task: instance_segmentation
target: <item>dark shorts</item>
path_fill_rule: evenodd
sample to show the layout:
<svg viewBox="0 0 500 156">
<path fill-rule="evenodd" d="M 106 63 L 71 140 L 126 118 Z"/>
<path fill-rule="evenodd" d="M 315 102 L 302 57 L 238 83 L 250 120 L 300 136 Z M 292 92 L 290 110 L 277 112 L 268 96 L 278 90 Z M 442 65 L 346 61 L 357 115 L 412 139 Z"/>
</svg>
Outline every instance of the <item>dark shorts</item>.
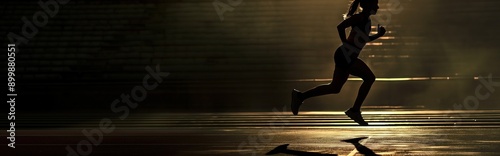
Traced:
<svg viewBox="0 0 500 156">
<path fill-rule="evenodd" d="M 347 46 L 343 45 L 339 47 L 338 47 L 334 55 L 334 59 L 336 66 L 336 68 L 343 68 L 348 69 L 352 64 L 355 60 L 359 60 L 359 58 L 358 57 L 361 50 L 361 49 L 350 46 Z"/>
</svg>

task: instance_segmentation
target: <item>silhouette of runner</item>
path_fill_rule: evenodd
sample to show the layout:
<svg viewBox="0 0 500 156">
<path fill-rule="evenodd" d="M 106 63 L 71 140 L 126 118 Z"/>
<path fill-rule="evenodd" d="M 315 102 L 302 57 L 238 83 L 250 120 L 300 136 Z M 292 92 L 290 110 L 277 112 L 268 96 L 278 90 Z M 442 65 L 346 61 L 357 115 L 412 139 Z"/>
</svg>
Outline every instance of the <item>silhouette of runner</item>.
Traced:
<svg viewBox="0 0 500 156">
<path fill-rule="evenodd" d="M 362 78 L 363 82 L 359 89 L 357 97 L 353 106 L 344 113 L 360 125 L 369 125 L 364 120 L 361 114 L 360 108 L 375 80 L 375 76 L 368 66 L 363 61 L 358 58 L 360 52 L 367 42 L 375 40 L 384 35 L 386 31 L 384 27 L 378 26 L 377 29 L 377 34 L 370 36 L 371 26 L 370 16 L 376 14 L 378 9 L 378 0 L 354 0 L 350 6 L 344 20 L 337 27 L 340 38 L 343 44 L 336 50 L 334 55 L 335 67 L 331 83 L 318 86 L 305 92 L 301 92 L 295 89 L 292 90 L 292 95 L 291 108 L 294 115 L 298 115 L 299 108 L 303 101 L 309 98 L 322 95 L 339 93 L 350 75 L 353 75 Z M 346 36 L 345 29 L 349 27 L 352 28 L 347 39 Z M 359 14 L 354 14 L 357 10 L 359 5 L 363 9 Z"/>
</svg>

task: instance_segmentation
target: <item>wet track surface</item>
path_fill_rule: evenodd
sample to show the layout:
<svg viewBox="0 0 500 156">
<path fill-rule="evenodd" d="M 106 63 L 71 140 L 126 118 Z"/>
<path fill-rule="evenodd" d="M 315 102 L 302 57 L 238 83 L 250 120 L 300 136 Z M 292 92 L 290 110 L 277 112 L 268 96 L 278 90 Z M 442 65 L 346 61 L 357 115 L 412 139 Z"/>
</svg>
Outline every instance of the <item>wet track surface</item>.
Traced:
<svg viewBox="0 0 500 156">
<path fill-rule="evenodd" d="M 24 155 L 35 152 L 39 155 L 67 155 L 69 146 L 73 150 L 81 155 L 87 154 L 92 155 L 263 155 L 277 147 L 284 144 L 289 144 L 287 151 L 280 151 L 275 155 L 360 155 L 352 144 L 340 140 L 362 137 L 369 137 L 359 142 L 363 145 L 379 155 L 497 155 L 500 150 L 500 111 L 493 110 L 487 111 L 438 111 L 416 110 L 367 110 L 363 112 L 364 118 L 369 122 L 371 126 L 359 126 L 350 120 L 341 112 L 302 112 L 297 116 L 292 116 L 290 112 L 276 109 L 274 112 L 209 113 L 164 113 L 132 114 L 122 121 L 117 117 L 90 115 L 64 118 L 47 116 L 26 116 L 17 122 L 22 123 L 16 130 L 16 149 L 6 149 L 7 154 Z M 99 121 L 108 118 L 114 129 L 106 131 L 99 129 Z M 2 133 L 1 137 L 6 137 L 6 133 Z"/>
</svg>

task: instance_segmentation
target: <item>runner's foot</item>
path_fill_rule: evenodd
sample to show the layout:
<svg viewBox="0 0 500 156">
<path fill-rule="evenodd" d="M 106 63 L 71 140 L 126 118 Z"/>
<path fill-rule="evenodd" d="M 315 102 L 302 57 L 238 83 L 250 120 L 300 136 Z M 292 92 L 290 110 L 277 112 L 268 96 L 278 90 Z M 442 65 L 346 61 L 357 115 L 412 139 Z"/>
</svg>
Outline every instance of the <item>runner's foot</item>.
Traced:
<svg viewBox="0 0 500 156">
<path fill-rule="evenodd" d="M 352 108 L 348 109 L 345 113 L 346 115 L 360 125 L 364 126 L 368 126 L 368 123 L 365 121 L 364 120 L 361 114 L 361 111 L 360 110 L 356 110 Z"/>
</svg>

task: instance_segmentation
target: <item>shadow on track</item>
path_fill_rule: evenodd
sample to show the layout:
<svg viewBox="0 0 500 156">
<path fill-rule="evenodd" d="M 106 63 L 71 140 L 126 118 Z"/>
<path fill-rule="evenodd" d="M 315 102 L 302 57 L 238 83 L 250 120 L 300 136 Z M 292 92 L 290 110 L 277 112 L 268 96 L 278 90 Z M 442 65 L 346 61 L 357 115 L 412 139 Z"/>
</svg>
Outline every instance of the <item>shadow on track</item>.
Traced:
<svg viewBox="0 0 500 156">
<path fill-rule="evenodd" d="M 326 154 L 314 152 L 310 152 L 304 151 L 293 150 L 287 149 L 287 148 L 289 144 L 285 144 L 278 146 L 274 149 L 265 154 L 267 155 L 271 155 L 283 153 L 283 154 L 287 154 L 299 156 L 337 156 L 337 154 Z"/>
<path fill-rule="evenodd" d="M 359 137 L 361 138 L 356 138 L 344 140 L 342 140 L 340 141 L 345 142 L 353 144 L 358 152 L 366 156 L 381 156 L 377 154 L 374 151 L 363 145 L 358 142 L 364 139 L 369 138 L 367 137 Z"/>
<path fill-rule="evenodd" d="M 315 152 L 311 152 L 295 150 L 288 149 L 289 144 L 284 144 L 278 146 L 272 150 L 265 154 L 267 155 L 282 154 L 286 154 L 298 156 L 337 156 L 337 154 L 328 154 Z M 360 141 L 367 138 L 368 137 L 359 137 L 361 138 L 356 138 L 344 140 L 340 141 L 345 142 L 353 144 L 358 152 L 366 156 L 381 156 L 377 154 L 374 151 L 363 145 L 358 142 Z"/>
</svg>

